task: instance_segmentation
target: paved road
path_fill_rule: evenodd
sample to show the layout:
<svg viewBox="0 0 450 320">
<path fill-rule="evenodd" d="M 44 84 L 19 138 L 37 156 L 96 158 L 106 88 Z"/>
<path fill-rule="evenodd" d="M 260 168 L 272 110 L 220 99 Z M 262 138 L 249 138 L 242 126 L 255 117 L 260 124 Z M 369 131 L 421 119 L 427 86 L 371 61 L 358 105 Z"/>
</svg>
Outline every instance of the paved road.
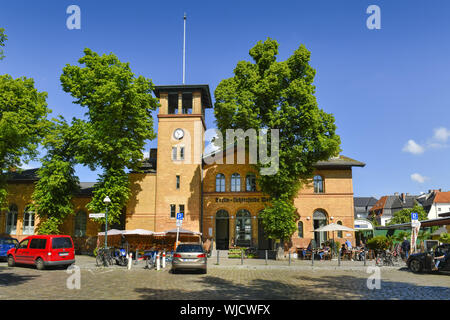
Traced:
<svg viewBox="0 0 450 320">
<path fill-rule="evenodd" d="M 367 289 L 367 280 L 370 275 L 360 263 L 347 264 L 338 269 L 334 262 L 321 264 L 317 262 L 312 269 L 308 262 L 295 262 L 289 267 L 286 262 L 273 261 L 267 267 L 260 261 L 241 266 L 238 260 L 221 261 L 221 265 L 217 266 L 214 261 L 209 260 L 208 275 L 191 273 L 181 274 L 171 274 L 167 269 L 159 271 L 143 269 L 143 265 L 134 266 L 130 271 L 122 267 L 104 268 L 96 268 L 92 257 L 77 256 L 77 264 L 80 268 L 80 289 L 67 289 L 67 280 L 71 275 L 62 269 L 56 269 L 39 271 L 32 267 L 22 267 L 8 268 L 6 263 L 0 263 L 0 299 L 175 299 L 180 300 L 215 299 L 224 300 L 241 299 L 245 300 L 260 299 L 436 299 L 450 299 L 450 275 L 440 274 L 412 274 L 404 268 L 381 268 L 381 288 L 372 290 Z"/>
</svg>

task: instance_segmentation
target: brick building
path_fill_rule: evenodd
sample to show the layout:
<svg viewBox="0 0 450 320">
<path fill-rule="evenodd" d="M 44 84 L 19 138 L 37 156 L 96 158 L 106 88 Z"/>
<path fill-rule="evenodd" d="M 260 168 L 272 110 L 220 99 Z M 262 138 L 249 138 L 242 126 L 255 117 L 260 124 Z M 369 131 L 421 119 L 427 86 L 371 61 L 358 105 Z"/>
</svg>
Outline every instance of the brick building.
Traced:
<svg viewBox="0 0 450 320">
<path fill-rule="evenodd" d="M 159 232 L 175 228 L 177 212 L 184 212 L 183 228 L 201 232 L 204 239 L 213 239 L 217 248 L 226 249 L 232 245 L 256 247 L 260 249 L 272 249 L 273 243 L 265 237 L 259 213 L 270 199 L 259 191 L 256 181 L 257 173 L 251 164 L 205 163 L 203 135 L 206 129 L 204 118 L 205 109 L 213 107 L 208 85 L 180 85 L 176 86 L 157 86 L 154 92 L 160 101 L 158 120 L 158 149 L 151 149 L 149 159 L 145 159 L 140 172 L 131 172 L 129 176 L 132 194 L 123 214 L 121 227 L 128 230 L 140 228 Z M 354 226 L 352 167 L 362 167 L 366 164 L 341 155 L 328 161 L 321 161 L 316 164 L 314 178 L 300 190 L 294 202 L 298 212 L 298 229 L 293 235 L 289 244 L 290 248 L 305 247 L 314 239 L 319 244 L 333 235 L 313 232 L 317 227 L 333 222 L 349 227 Z M 40 220 L 27 210 L 36 180 L 36 169 L 11 174 L 8 183 L 8 210 L 1 211 L 0 220 L 0 233 L 10 234 L 20 239 L 33 232 Z M 74 214 L 67 218 L 62 227 L 62 232 L 73 236 L 75 240 L 86 245 L 86 240 L 96 236 L 101 226 L 88 217 L 86 206 L 92 196 L 93 183 L 82 183 L 80 192 L 73 198 Z M 355 243 L 354 232 L 342 232 L 335 235 L 341 243 L 347 239 Z"/>
</svg>

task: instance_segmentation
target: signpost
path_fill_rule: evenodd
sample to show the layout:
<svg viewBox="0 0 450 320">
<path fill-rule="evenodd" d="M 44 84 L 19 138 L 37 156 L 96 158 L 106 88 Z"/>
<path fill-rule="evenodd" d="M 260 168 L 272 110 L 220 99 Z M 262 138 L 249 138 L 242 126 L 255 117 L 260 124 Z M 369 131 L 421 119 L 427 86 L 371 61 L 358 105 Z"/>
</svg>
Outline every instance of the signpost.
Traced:
<svg viewBox="0 0 450 320">
<path fill-rule="evenodd" d="M 176 240 L 176 247 L 178 246 L 179 232 L 179 230 L 182 225 L 182 223 L 184 215 L 183 213 L 177 213 L 176 218 L 177 233 Z"/>
<path fill-rule="evenodd" d="M 412 230 L 411 235 L 411 248 L 413 252 L 414 253 L 417 251 L 416 244 L 418 234 L 421 224 L 419 220 L 418 219 L 418 213 L 416 212 L 412 212 L 411 215 L 411 226 Z"/>
</svg>

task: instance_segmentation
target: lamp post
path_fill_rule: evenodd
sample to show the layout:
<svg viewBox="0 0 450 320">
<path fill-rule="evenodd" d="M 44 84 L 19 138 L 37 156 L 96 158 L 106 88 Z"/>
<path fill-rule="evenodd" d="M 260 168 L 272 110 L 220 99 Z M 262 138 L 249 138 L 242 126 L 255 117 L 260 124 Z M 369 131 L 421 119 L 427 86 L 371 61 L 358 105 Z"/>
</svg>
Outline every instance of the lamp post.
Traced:
<svg viewBox="0 0 450 320">
<path fill-rule="evenodd" d="M 105 250 L 107 247 L 107 237 L 108 219 L 108 206 L 111 202 L 110 198 L 107 196 L 106 196 L 103 201 L 106 205 L 105 222 Z"/>
</svg>

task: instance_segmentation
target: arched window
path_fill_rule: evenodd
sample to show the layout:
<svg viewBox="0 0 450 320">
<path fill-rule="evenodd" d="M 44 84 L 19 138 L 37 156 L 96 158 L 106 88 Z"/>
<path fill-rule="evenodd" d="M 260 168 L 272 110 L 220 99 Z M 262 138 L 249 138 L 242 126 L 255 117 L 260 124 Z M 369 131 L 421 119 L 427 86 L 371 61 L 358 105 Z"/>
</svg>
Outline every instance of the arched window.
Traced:
<svg viewBox="0 0 450 320">
<path fill-rule="evenodd" d="M 343 235 L 342 231 L 338 231 L 337 233 L 337 237 L 340 238 L 344 237 L 343 236 Z M 338 221 L 337 223 L 338 225 L 342 225 L 342 221 Z"/>
<path fill-rule="evenodd" d="M 256 178 L 255 174 L 251 173 L 248 173 L 246 177 L 246 191 L 248 191 L 252 192 L 256 191 Z"/>
<path fill-rule="evenodd" d="M 216 175 L 216 192 L 225 192 L 225 175 L 220 173 Z"/>
<path fill-rule="evenodd" d="M 9 210 L 7 214 L 6 229 L 6 233 L 9 234 L 16 234 L 17 221 L 17 217 L 18 209 L 17 205 L 13 204 L 12 203 L 9 207 Z"/>
<path fill-rule="evenodd" d="M 33 211 L 32 212 L 30 206 L 27 206 L 24 212 L 23 227 L 23 234 L 26 235 L 33 235 L 34 233 L 34 225 L 35 215 Z"/>
<path fill-rule="evenodd" d="M 240 174 L 236 173 L 233 173 L 231 177 L 231 191 L 234 192 L 240 192 L 241 190 L 241 179 Z"/>
<path fill-rule="evenodd" d="M 236 245 L 238 246 L 242 246 L 247 247 L 251 245 L 252 235 L 252 233 L 251 228 L 252 230 L 251 221 L 251 215 L 249 211 L 244 209 L 240 209 L 236 214 Z"/>
<path fill-rule="evenodd" d="M 314 179 L 314 193 L 324 193 L 324 184 L 322 176 L 319 175 L 315 175 L 313 181 Z"/>
<path fill-rule="evenodd" d="M 84 237 L 86 234 L 87 214 L 83 211 L 78 211 L 78 212 L 75 217 L 75 223 L 74 236 L 77 237 Z"/>
<path fill-rule="evenodd" d="M 304 222 L 300 221 L 298 223 L 298 236 L 299 238 L 303 238 L 303 223 Z"/>
</svg>

